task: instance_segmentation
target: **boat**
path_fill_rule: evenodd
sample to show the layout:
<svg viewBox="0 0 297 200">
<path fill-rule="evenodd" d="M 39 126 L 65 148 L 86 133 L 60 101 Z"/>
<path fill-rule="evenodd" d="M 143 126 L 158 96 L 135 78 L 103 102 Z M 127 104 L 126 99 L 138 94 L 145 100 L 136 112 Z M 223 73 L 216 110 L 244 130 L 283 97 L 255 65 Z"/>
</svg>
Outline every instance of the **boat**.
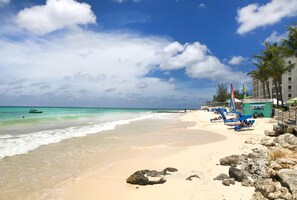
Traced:
<svg viewBox="0 0 297 200">
<path fill-rule="evenodd" d="M 29 111 L 29 113 L 43 113 L 43 111 L 37 109 L 31 108 Z"/>
</svg>

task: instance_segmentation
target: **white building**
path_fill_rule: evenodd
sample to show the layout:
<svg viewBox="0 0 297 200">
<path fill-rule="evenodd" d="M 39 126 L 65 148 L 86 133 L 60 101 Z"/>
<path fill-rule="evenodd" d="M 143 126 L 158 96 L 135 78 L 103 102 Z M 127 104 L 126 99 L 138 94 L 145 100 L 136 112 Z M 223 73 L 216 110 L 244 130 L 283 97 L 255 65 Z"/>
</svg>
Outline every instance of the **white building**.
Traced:
<svg viewBox="0 0 297 200">
<path fill-rule="evenodd" d="M 284 74 L 283 73 L 282 80 L 282 85 L 281 83 L 283 100 L 285 102 L 290 99 L 297 96 L 297 57 L 293 57 L 288 59 L 287 60 L 288 63 L 296 63 L 294 68 L 290 71 Z M 254 78 L 252 84 L 253 98 L 256 99 L 263 99 L 265 98 L 263 84 L 259 81 L 255 79 Z M 269 82 L 270 96 L 272 98 L 276 98 L 276 90 L 275 85 L 272 78 L 271 78 L 267 81 Z M 266 98 L 269 98 L 268 90 L 265 82 L 265 88 Z"/>
</svg>

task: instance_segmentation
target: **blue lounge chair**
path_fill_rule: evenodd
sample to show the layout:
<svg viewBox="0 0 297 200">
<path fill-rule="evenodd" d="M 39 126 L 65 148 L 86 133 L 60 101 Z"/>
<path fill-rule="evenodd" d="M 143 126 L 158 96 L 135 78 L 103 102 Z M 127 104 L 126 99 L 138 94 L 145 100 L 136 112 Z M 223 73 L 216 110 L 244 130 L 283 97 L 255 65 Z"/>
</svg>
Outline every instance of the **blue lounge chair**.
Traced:
<svg viewBox="0 0 297 200">
<path fill-rule="evenodd" d="M 240 124 L 239 124 L 235 126 L 234 125 L 234 129 L 235 131 L 239 131 L 249 129 L 252 127 L 255 121 L 256 120 L 249 120 L 247 119 L 252 117 L 250 116 L 244 116 L 246 117 L 242 117 L 240 120 Z"/>
</svg>

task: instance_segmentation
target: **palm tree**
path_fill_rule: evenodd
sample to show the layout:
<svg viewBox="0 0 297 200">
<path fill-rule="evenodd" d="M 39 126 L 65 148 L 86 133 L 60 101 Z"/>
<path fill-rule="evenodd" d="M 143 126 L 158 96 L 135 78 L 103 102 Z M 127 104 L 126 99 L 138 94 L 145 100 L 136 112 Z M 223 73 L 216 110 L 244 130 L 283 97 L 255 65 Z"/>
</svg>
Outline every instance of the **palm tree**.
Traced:
<svg viewBox="0 0 297 200">
<path fill-rule="evenodd" d="M 287 53 L 282 46 L 279 46 L 276 44 L 272 45 L 268 45 L 267 52 L 267 56 L 265 61 L 267 65 L 267 70 L 270 71 L 270 76 L 274 79 L 277 92 L 277 97 L 279 92 L 281 102 L 283 107 L 283 103 L 282 88 L 281 86 L 282 82 L 282 75 L 286 73 L 294 68 L 294 63 L 292 64 L 287 64 L 285 60 L 284 61 L 285 56 Z"/>
<path fill-rule="evenodd" d="M 260 66 L 263 66 L 265 73 L 267 73 L 273 80 L 275 86 L 277 101 L 277 106 L 280 106 L 279 105 L 278 101 L 281 100 L 283 106 L 282 87 L 281 88 L 282 80 L 282 75 L 290 70 L 294 67 L 294 64 L 289 64 L 287 65 L 284 59 L 284 57 L 288 54 L 286 49 L 276 43 L 271 44 L 266 42 L 265 44 L 266 48 L 266 49 L 261 51 L 262 55 L 255 55 L 254 57 L 260 60 Z"/>
<path fill-rule="evenodd" d="M 257 61 L 259 62 L 252 63 L 257 67 L 257 70 L 255 70 L 247 74 L 254 78 L 258 80 L 262 83 L 263 87 L 263 89 L 264 97 L 267 98 L 266 96 L 265 83 L 268 91 L 268 98 L 271 98 L 269 83 L 268 81 L 270 77 L 270 75 L 265 62 L 261 61 Z"/>
<path fill-rule="evenodd" d="M 288 34 L 288 39 L 285 39 L 283 42 L 283 46 L 285 47 L 287 55 L 289 56 L 293 56 L 297 57 L 297 30 L 296 26 L 292 26 L 288 28 L 289 33 Z"/>
</svg>

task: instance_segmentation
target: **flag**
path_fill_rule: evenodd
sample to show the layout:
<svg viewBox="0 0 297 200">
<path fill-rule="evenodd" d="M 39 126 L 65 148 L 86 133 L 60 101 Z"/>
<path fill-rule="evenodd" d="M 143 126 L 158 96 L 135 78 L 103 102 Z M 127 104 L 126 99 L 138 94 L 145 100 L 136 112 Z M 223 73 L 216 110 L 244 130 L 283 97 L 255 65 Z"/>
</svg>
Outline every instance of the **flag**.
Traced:
<svg viewBox="0 0 297 200">
<path fill-rule="evenodd" d="M 232 83 L 231 83 L 230 98 L 230 106 L 231 110 L 235 110 L 235 100 L 234 89 Z"/>
</svg>

